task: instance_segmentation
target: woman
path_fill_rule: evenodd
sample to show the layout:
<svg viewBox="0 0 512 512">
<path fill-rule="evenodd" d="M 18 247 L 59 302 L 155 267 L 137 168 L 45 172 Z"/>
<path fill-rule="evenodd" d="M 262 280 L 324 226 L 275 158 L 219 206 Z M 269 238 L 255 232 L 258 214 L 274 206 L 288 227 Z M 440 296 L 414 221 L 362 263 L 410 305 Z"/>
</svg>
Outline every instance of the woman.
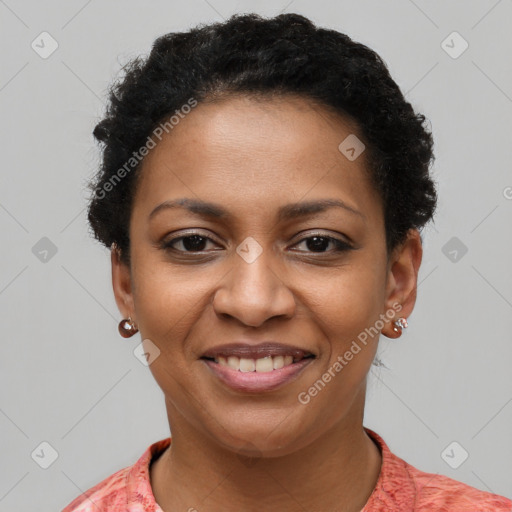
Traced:
<svg viewBox="0 0 512 512">
<path fill-rule="evenodd" d="M 416 114 L 391 78 L 383 61 L 372 50 L 335 31 L 318 28 L 301 15 L 288 14 L 269 19 L 239 14 L 228 21 L 158 38 L 147 60 L 137 59 L 127 66 L 125 79 L 112 88 L 108 112 L 93 133 L 104 144 L 102 168 L 91 187 L 94 193 L 89 206 L 89 221 L 97 239 L 111 249 L 114 295 L 123 318 L 118 329 L 125 338 L 140 333 L 149 368 L 164 393 L 172 437 L 153 443 L 136 463 L 107 478 L 66 506 L 63 512 L 106 511 L 307 511 L 511 511 L 512 501 L 442 476 L 422 472 L 391 453 L 381 436 L 362 425 L 367 375 L 375 356 L 380 335 L 399 338 L 414 307 L 423 247 L 419 231 L 432 217 L 436 206 L 436 188 L 429 174 L 433 143 L 422 115 Z"/>
</svg>

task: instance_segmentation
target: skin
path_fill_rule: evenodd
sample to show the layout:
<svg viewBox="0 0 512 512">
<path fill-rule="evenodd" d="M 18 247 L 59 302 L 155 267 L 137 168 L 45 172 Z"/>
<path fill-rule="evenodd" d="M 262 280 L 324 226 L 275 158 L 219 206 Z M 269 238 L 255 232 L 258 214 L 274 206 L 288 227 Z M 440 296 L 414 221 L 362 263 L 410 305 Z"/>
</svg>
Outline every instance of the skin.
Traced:
<svg viewBox="0 0 512 512">
<path fill-rule="evenodd" d="M 418 230 L 411 230 L 406 241 L 387 258 L 382 201 L 367 176 L 365 153 L 350 162 L 337 147 L 350 134 L 360 133 L 352 120 L 335 115 L 309 100 L 293 96 L 259 99 L 241 96 L 198 105 L 145 157 L 130 219 L 131 265 L 122 264 L 116 249 L 112 250 L 112 282 L 117 305 L 124 318 L 132 317 L 143 340 L 150 339 L 161 353 L 148 367 L 164 393 L 173 446 L 151 465 L 150 474 L 154 497 L 165 512 L 194 509 L 201 511 L 313 510 L 359 512 L 375 488 L 382 461 L 378 448 L 363 430 L 366 379 L 379 343 L 376 335 L 306 406 L 298 401 L 298 394 L 307 390 L 348 350 L 358 335 L 398 304 L 402 308 L 393 319 L 410 316 L 415 303 L 418 272 L 423 252 Z M 230 390 L 219 381 L 200 358 L 205 349 L 242 338 L 258 342 L 269 339 L 304 347 L 318 356 L 295 379 L 276 391 L 253 394 Z M 181 208 L 162 210 L 148 221 L 149 213 L 163 201 L 185 197 L 218 203 L 232 215 L 229 219 L 200 216 Z M 278 208 L 287 204 L 327 198 L 341 200 L 360 213 L 338 208 L 285 221 L 276 218 Z M 211 239 L 189 250 L 179 239 L 171 249 L 160 245 L 174 236 L 190 236 L 189 229 Z M 235 250 L 248 237 L 254 238 L 263 249 L 259 257 L 249 264 Z M 305 241 L 314 234 L 351 242 L 353 249 L 337 252 L 332 242 L 319 249 Z M 395 337 L 390 321 L 381 329 L 384 336 Z"/>
</svg>

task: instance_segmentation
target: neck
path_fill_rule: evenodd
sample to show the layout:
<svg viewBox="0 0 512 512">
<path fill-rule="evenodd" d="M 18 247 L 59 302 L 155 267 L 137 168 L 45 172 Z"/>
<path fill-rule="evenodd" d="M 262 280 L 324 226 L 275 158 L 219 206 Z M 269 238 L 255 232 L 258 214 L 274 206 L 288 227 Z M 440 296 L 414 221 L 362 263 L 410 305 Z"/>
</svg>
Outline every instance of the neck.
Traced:
<svg viewBox="0 0 512 512">
<path fill-rule="evenodd" d="M 381 457 L 379 449 L 366 433 L 362 425 L 364 397 L 358 414 L 351 414 L 352 421 L 342 421 L 304 448 L 291 454 L 279 457 L 251 459 L 240 456 L 215 444 L 183 423 L 172 421 L 172 446 L 151 466 L 150 473 L 152 486 L 156 501 L 165 512 L 172 512 L 176 510 L 205 510 L 209 512 L 279 510 L 286 512 L 310 510 L 336 510 L 340 512 L 359 512 L 364 506 L 374 489 L 380 473 Z"/>
</svg>

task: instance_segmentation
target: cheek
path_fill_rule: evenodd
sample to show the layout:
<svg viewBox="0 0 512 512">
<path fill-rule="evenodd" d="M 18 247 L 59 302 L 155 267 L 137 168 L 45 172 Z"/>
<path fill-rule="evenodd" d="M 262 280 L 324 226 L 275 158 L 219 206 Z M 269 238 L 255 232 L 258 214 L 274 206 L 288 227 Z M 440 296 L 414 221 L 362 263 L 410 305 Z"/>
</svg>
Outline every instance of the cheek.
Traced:
<svg viewBox="0 0 512 512">
<path fill-rule="evenodd" d="M 143 262 L 134 271 L 134 279 L 136 286 L 133 293 L 134 303 L 141 335 L 147 338 L 154 339 L 162 351 L 171 351 L 176 352 L 182 345 L 183 340 L 197 320 L 197 313 L 200 309 L 200 305 L 208 299 L 208 288 L 205 280 L 198 278 L 190 279 L 190 269 L 181 270 L 155 258 L 143 258 L 139 260 Z"/>
<path fill-rule="evenodd" d="M 382 310 L 383 297 L 378 291 L 383 277 L 376 273 L 347 268 L 345 272 L 338 272 L 337 278 L 326 283 L 321 294 L 315 297 L 319 304 L 315 309 L 315 317 L 317 328 L 323 334 L 321 359 L 323 359 L 314 381 L 309 382 L 298 398 L 309 418 L 314 420 L 314 425 L 321 424 L 328 428 L 345 416 L 356 399 L 364 404 L 364 389 L 366 378 L 377 350 L 378 336 L 369 336 L 367 329 L 375 324 Z"/>
<path fill-rule="evenodd" d="M 315 310 L 315 317 L 318 329 L 324 336 L 321 347 L 323 351 L 318 380 L 311 383 L 311 387 L 305 390 L 304 400 L 309 402 L 315 414 L 327 421 L 333 420 L 333 404 L 337 404 L 337 414 L 342 415 L 357 394 L 359 388 L 364 384 L 377 350 L 378 336 L 372 328 L 379 319 L 384 301 L 384 282 L 385 270 L 380 266 L 373 266 L 370 260 L 339 269 L 335 278 L 325 282 L 322 293 L 317 289 L 318 306 Z"/>
<path fill-rule="evenodd" d="M 384 303 L 384 272 L 380 269 L 371 270 L 371 266 L 363 262 L 356 265 L 347 266 L 341 269 L 320 288 L 316 288 L 314 300 L 318 305 L 316 312 L 317 319 L 328 338 L 333 351 L 343 352 L 349 344 L 370 326 L 374 325 L 380 314 Z"/>
<path fill-rule="evenodd" d="M 190 348 L 187 341 L 194 331 L 194 326 L 197 322 L 198 306 L 204 298 L 205 291 L 195 286 L 195 281 L 180 279 L 179 273 L 171 273 L 170 267 L 161 262 L 154 262 L 141 265 L 134 274 L 136 289 L 133 294 L 139 329 L 142 339 L 151 341 L 150 347 L 158 347 L 153 349 L 157 355 L 148 367 L 166 397 L 182 397 L 185 408 L 190 401 L 187 383 L 193 377 L 189 356 Z"/>
</svg>

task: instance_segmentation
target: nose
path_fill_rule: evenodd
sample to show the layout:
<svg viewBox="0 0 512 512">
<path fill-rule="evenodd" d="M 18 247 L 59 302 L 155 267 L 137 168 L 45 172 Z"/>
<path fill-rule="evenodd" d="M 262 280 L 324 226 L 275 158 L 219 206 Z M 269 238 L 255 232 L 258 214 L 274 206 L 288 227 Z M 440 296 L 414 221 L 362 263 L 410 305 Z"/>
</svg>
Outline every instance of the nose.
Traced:
<svg viewBox="0 0 512 512">
<path fill-rule="evenodd" d="M 226 274 L 214 296 L 213 305 L 215 312 L 219 315 L 226 315 L 237 319 L 244 324 L 253 327 L 258 327 L 271 318 L 276 317 L 291 318 L 295 310 L 295 301 L 292 291 L 279 276 L 279 271 L 276 264 L 272 261 L 274 252 L 270 249 L 265 249 L 254 261 L 246 260 L 237 253 L 233 254 L 233 263 L 230 271 Z"/>
</svg>

